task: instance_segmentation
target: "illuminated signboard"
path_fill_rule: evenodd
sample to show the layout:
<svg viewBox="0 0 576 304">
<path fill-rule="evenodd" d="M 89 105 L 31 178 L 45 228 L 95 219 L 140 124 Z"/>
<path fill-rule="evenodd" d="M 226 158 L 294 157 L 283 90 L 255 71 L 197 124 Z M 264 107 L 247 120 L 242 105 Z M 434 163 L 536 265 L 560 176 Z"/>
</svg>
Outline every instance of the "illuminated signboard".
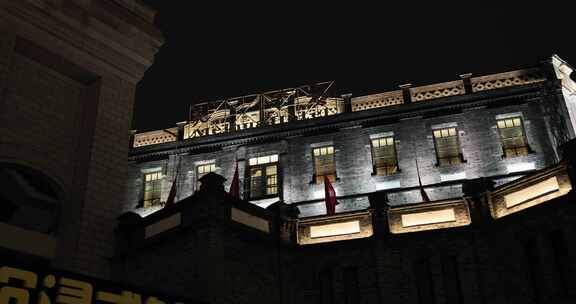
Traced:
<svg viewBox="0 0 576 304">
<path fill-rule="evenodd" d="M 312 238 L 332 236 L 359 233 L 360 231 L 360 223 L 358 219 L 354 221 L 337 223 L 329 224 L 324 225 L 310 226 L 310 237 Z"/>
<path fill-rule="evenodd" d="M 69 304 L 112 303 L 125 304 L 165 304 L 188 303 L 199 303 L 166 296 L 152 295 L 135 291 L 115 283 L 54 270 L 37 271 L 24 267 L 8 265 L 0 265 L 0 303 L 29 304 L 27 303 L 40 304 L 62 303 Z"/>
<path fill-rule="evenodd" d="M 565 164 L 560 164 L 556 166 L 524 177 L 503 185 L 495 189 L 491 194 L 489 202 L 490 211 L 493 218 L 497 219 L 552 200 L 566 194 L 572 190 L 571 182 Z"/>
<path fill-rule="evenodd" d="M 450 199 L 441 201 L 421 203 L 404 206 L 395 206 L 390 208 L 388 212 L 388 224 L 391 233 L 395 234 L 415 232 L 430 230 L 442 229 L 466 226 L 471 223 L 470 211 L 468 207 L 468 203 L 463 199 Z"/>
</svg>

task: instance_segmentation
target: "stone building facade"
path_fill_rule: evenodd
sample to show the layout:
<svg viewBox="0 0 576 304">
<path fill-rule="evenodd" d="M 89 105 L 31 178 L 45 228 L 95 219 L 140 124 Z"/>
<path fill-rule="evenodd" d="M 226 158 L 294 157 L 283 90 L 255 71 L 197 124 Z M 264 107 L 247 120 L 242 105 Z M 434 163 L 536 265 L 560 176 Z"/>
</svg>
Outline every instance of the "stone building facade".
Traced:
<svg viewBox="0 0 576 304">
<path fill-rule="evenodd" d="M 113 228 L 121 206 L 119 198 L 123 196 L 127 174 L 126 154 L 128 150 L 135 86 L 149 66 L 162 42 L 162 37 L 153 24 L 154 12 L 136 0 L 68 1 L 0 1 L 0 173 L 1 185 L 0 248 L 4 260 L 20 257 L 59 268 L 105 278 L 110 274 L 109 260 L 114 250 Z"/>
<path fill-rule="evenodd" d="M 571 67 L 555 56 L 533 68 L 478 77 L 463 75 L 459 81 L 419 87 L 401 86 L 401 90 L 360 97 L 328 95 L 330 83 L 226 100 L 218 103 L 198 105 L 190 121 L 178 123 L 176 128 L 133 134 L 130 176 L 125 212 L 118 220 L 118 243 L 113 277 L 120 281 L 208 303 L 310 303 L 333 304 L 366 303 L 447 303 L 573 303 L 576 298 L 576 248 L 573 241 L 576 219 L 575 199 L 574 84 Z M 325 214 L 323 177 L 332 181 L 339 201 L 335 214 Z M 240 171 L 243 199 L 238 199 L 227 193 L 237 163 Z M 174 182 L 177 186 L 177 204 L 162 207 Z"/>
<path fill-rule="evenodd" d="M 158 209 L 166 198 L 177 173 L 177 200 L 192 195 L 199 185 L 198 178 L 209 168 L 231 180 L 237 161 L 244 198 L 262 207 L 278 201 L 299 206 L 302 217 L 326 213 L 323 205 L 324 185 L 314 180 L 319 170 L 326 170 L 322 155 L 315 155 L 316 148 L 326 147 L 330 149 L 329 170 L 335 171 L 332 182 L 340 201 L 337 210 L 341 212 L 362 209 L 368 206 L 368 194 L 382 190 L 414 189 L 391 196 L 390 203 L 396 205 L 413 202 L 419 199 L 417 165 L 421 180 L 431 199 L 442 199 L 462 195 L 460 185 L 441 186 L 444 182 L 494 176 L 501 183 L 530 171 L 543 168 L 559 160 L 558 146 L 574 136 L 573 120 L 575 116 L 573 82 L 570 78 L 571 67 L 555 56 L 533 68 L 477 77 L 462 75 L 462 80 L 418 87 L 402 86 L 400 90 L 358 97 L 347 95 L 339 97 L 330 96 L 332 82 L 228 99 L 194 106 L 190 121 L 179 123 L 173 128 L 134 134 L 131 156 L 132 162 L 125 211 L 136 209 L 144 215 Z M 258 174 L 258 158 L 273 156 L 276 167 L 277 195 L 255 195 L 267 182 L 253 175 Z M 505 145 L 510 145 L 505 125 L 505 120 L 517 122 L 526 150 L 519 155 L 507 155 Z M 393 162 L 393 172 L 378 172 L 378 156 L 382 162 Z M 457 153 L 457 164 L 442 164 L 450 153 Z M 150 172 L 157 172 L 154 189 L 145 179 Z M 389 148 L 376 147 L 378 140 L 388 138 Z M 451 132 L 449 138 L 442 139 L 442 130 Z"/>
<path fill-rule="evenodd" d="M 574 140 L 564 147 L 566 158 L 558 163 L 497 187 L 490 178 L 469 179 L 464 182 L 464 193 L 461 197 L 395 206 L 388 204 L 389 191 L 378 191 L 369 196 L 370 205 L 367 209 L 327 215 L 299 217 L 296 206 L 277 202 L 264 209 L 242 200 L 237 200 L 225 191 L 222 177 L 213 172 L 203 176 L 200 190 L 177 204 L 143 218 L 132 211 L 119 218 L 118 235 L 119 243 L 114 278 L 141 288 L 153 288 L 164 293 L 184 297 L 206 303 L 335 303 L 572 303 L 576 297 L 576 248 L 571 240 L 576 232 L 573 184 L 575 180 Z M 453 212 L 451 220 L 445 217 L 445 211 Z M 519 196 L 523 201 L 513 203 Z"/>
</svg>

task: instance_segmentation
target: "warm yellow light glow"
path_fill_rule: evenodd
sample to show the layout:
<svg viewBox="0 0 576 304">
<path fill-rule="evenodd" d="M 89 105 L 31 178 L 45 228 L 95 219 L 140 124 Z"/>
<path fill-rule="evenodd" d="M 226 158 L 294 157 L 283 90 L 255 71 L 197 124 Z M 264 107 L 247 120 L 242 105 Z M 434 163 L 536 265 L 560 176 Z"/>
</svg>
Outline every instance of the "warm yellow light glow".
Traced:
<svg viewBox="0 0 576 304">
<path fill-rule="evenodd" d="M 360 233 L 360 224 L 358 220 L 353 221 L 331 224 L 312 226 L 310 226 L 310 238 L 316 238 L 349 234 Z"/>
<path fill-rule="evenodd" d="M 149 238 L 160 233 L 168 230 L 178 226 L 181 224 L 181 213 L 176 213 L 176 214 L 161 220 L 157 222 L 147 226 L 145 229 L 145 238 Z"/>
<path fill-rule="evenodd" d="M 402 214 L 401 217 L 402 226 L 405 227 L 424 225 L 455 221 L 456 219 L 454 208 L 416 213 L 406 214 Z"/>
<path fill-rule="evenodd" d="M 526 188 L 522 190 L 511 193 L 504 196 L 505 204 L 507 208 L 510 208 L 517 205 L 527 202 L 543 195 L 558 191 L 560 189 L 557 178 L 555 176 L 546 180 Z"/>
<path fill-rule="evenodd" d="M 249 161 L 249 165 L 251 166 L 265 164 L 276 162 L 278 162 L 278 154 L 276 154 L 272 155 L 265 156 L 250 158 Z"/>
<path fill-rule="evenodd" d="M 267 233 L 269 233 L 269 225 L 267 220 L 254 216 L 236 208 L 231 208 L 231 218 L 232 220 L 245 225 Z"/>
</svg>

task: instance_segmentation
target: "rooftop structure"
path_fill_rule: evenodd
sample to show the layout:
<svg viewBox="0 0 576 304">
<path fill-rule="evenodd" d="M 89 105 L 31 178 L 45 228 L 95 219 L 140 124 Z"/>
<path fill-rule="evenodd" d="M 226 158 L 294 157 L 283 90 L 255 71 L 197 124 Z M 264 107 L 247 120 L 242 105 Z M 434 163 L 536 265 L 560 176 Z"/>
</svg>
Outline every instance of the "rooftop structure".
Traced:
<svg viewBox="0 0 576 304">
<path fill-rule="evenodd" d="M 322 177 L 326 176 L 333 182 L 339 201 L 338 212 L 360 210 L 368 206 L 368 194 L 385 190 L 390 192 L 390 205 L 399 205 L 421 201 L 418 177 L 432 199 L 445 199 L 462 196 L 462 181 L 483 177 L 494 178 L 498 185 L 556 163 L 560 159 L 558 146 L 574 137 L 575 99 L 571 68 L 556 55 L 532 68 L 476 77 L 466 73 L 455 81 L 416 87 L 401 85 L 399 90 L 357 97 L 350 94 L 333 97 L 334 82 L 329 82 L 233 98 L 191 106 L 190 121 L 178 123 L 176 127 L 134 134 L 130 154 L 132 165 L 127 204 L 123 210 L 137 210 L 145 215 L 161 207 L 166 198 L 174 177 L 178 172 L 178 200 L 194 194 L 200 185 L 199 178 L 209 172 L 216 172 L 228 178 L 228 188 L 237 161 L 240 169 L 241 187 L 244 199 L 263 207 L 278 201 L 299 206 L 302 217 L 324 214 Z"/>
</svg>

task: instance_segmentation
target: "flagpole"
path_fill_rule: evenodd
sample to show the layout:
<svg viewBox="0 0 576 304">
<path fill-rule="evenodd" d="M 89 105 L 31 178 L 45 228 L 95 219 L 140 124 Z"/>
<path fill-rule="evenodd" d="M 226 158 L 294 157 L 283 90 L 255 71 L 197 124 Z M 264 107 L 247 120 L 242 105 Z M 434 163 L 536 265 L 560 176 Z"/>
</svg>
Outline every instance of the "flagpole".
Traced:
<svg viewBox="0 0 576 304">
<path fill-rule="evenodd" d="M 420 190 L 420 193 L 424 202 L 429 202 L 430 200 L 422 185 L 421 178 L 419 171 L 418 158 L 416 154 L 415 160 L 419 186 Z"/>
<path fill-rule="evenodd" d="M 176 134 L 176 145 L 174 154 L 176 159 L 175 160 L 175 165 L 173 171 L 174 176 L 173 180 L 168 197 L 165 203 L 164 208 L 168 207 L 174 204 L 176 200 L 176 194 L 178 187 L 177 182 L 178 184 L 178 178 L 181 162 L 180 154 L 179 152 L 180 146 L 179 133 L 180 129 L 179 128 Z"/>
<path fill-rule="evenodd" d="M 421 176 L 420 178 L 419 168 L 417 155 L 415 159 L 417 173 L 419 186 L 422 187 Z"/>
</svg>

